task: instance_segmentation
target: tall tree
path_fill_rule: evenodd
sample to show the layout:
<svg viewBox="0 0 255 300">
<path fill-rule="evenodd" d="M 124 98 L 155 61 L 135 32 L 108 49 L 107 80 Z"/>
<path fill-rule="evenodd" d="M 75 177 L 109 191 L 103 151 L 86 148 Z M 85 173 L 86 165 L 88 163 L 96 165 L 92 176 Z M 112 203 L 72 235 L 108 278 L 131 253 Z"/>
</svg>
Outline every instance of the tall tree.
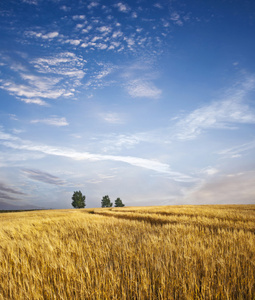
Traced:
<svg viewBox="0 0 255 300">
<path fill-rule="evenodd" d="M 101 201 L 101 207 L 112 207 L 113 204 L 112 204 L 108 195 L 105 196 L 104 195 Z"/>
<path fill-rule="evenodd" d="M 117 198 L 115 201 L 115 207 L 124 207 L 125 206 L 120 198 Z"/>
<path fill-rule="evenodd" d="M 81 191 L 75 191 L 72 197 L 72 206 L 75 208 L 84 208 L 86 206 L 85 201 L 85 197 L 86 199 L 85 195 L 82 195 Z"/>
</svg>

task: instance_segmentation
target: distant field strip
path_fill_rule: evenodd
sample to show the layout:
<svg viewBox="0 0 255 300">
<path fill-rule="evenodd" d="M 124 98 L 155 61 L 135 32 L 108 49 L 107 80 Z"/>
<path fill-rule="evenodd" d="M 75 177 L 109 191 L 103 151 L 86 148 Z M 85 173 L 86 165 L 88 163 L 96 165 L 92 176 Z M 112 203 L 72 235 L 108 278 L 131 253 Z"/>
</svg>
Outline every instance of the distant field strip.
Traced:
<svg viewBox="0 0 255 300">
<path fill-rule="evenodd" d="M 37 211 L 0 214 L 0 299 L 62 299 L 66 300 L 75 299 L 152 299 L 242 299 L 255 300 L 255 205 L 231 206 L 173 206 L 151 207 L 131 207 L 117 208 Z"/>
<path fill-rule="evenodd" d="M 237 209 L 229 210 L 227 215 L 226 212 L 220 213 L 211 214 L 206 214 L 206 209 L 203 213 L 195 213 L 191 212 L 189 213 L 183 212 L 163 211 L 152 209 L 151 211 L 142 209 L 140 210 L 135 209 L 131 210 L 125 209 L 109 209 L 108 211 L 96 210 L 93 211 L 95 214 L 122 219 L 133 220 L 148 222 L 153 225 L 174 224 L 180 224 L 188 226 L 195 226 L 202 230 L 206 228 L 214 232 L 224 229 L 230 231 L 238 230 L 242 230 L 246 232 L 251 231 L 249 232 L 255 233 L 255 210 L 251 208 L 244 208 L 244 211 L 250 212 L 243 215 L 240 214 L 240 206 L 237 215 Z"/>
</svg>

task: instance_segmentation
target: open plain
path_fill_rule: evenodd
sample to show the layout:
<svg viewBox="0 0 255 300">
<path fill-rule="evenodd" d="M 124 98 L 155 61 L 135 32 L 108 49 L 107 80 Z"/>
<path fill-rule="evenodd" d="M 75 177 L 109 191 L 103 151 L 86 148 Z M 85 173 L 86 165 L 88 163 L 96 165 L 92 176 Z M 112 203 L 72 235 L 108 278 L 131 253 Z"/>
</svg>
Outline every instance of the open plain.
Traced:
<svg viewBox="0 0 255 300">
<path fill-rule="evenodd" d="M 217 206 L 177 206 L 133 207 L 102 209 L 83 209 L 32 211 L 0 214 L 0 299 L 148 299 L 255 299 L 255 205 L 219 205 Z"/>
</svg>

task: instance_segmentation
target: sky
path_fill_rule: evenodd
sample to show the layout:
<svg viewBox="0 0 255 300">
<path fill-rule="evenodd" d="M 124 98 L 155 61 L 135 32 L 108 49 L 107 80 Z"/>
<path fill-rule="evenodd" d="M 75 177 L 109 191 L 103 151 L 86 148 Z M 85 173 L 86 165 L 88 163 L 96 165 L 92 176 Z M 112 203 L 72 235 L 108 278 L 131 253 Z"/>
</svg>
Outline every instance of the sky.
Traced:
<svg viewBox="0 0 255 300">
<path fill-rule="evenodd" d="M 23 208 L 71 208 L 71 198 L 74 191 L 81 190 L 86 197 L 86 207 L 100 207 L 102 197 L 107 194 L 113 202 L 119 196 L 126 206 L 197 204 L 255 204 L 255 198 L 255 2 L 251 0 L 139 0 L 133 1 L 107 0 L 1 0 L 0 5 L 0 209 Z"/>
</svg>

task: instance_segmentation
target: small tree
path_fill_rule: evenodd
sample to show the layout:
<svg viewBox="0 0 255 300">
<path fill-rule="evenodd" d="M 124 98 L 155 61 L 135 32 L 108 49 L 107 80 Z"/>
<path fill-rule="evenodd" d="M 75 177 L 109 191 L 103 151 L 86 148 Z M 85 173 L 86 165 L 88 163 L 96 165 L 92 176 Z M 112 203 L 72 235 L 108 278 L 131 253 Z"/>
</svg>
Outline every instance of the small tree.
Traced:
<svg viewBox="0 0 255 300">
<path fill-rule="evenodd" d="M 101 201 L 101 207 L 112 207 L 113 204 L 112 204 L 108 195 L 107 195 L 103 197 Z"/>
<path fill-rule="evenodd" d="M 75 191 L 72 197 L 72 206 L 75 208 L 84 208 L 86 206 L 85 201 L 85 197 L 86 199 L 85 195 L 82 195 L 81 191 Z"/>
<path fill-rule="evenodd" d="M 121 199 L 119 198 L 118 197 L 115 201 L 115 207 L 123 207 L 126 205 L 123 204 Z"/>
</svg>

